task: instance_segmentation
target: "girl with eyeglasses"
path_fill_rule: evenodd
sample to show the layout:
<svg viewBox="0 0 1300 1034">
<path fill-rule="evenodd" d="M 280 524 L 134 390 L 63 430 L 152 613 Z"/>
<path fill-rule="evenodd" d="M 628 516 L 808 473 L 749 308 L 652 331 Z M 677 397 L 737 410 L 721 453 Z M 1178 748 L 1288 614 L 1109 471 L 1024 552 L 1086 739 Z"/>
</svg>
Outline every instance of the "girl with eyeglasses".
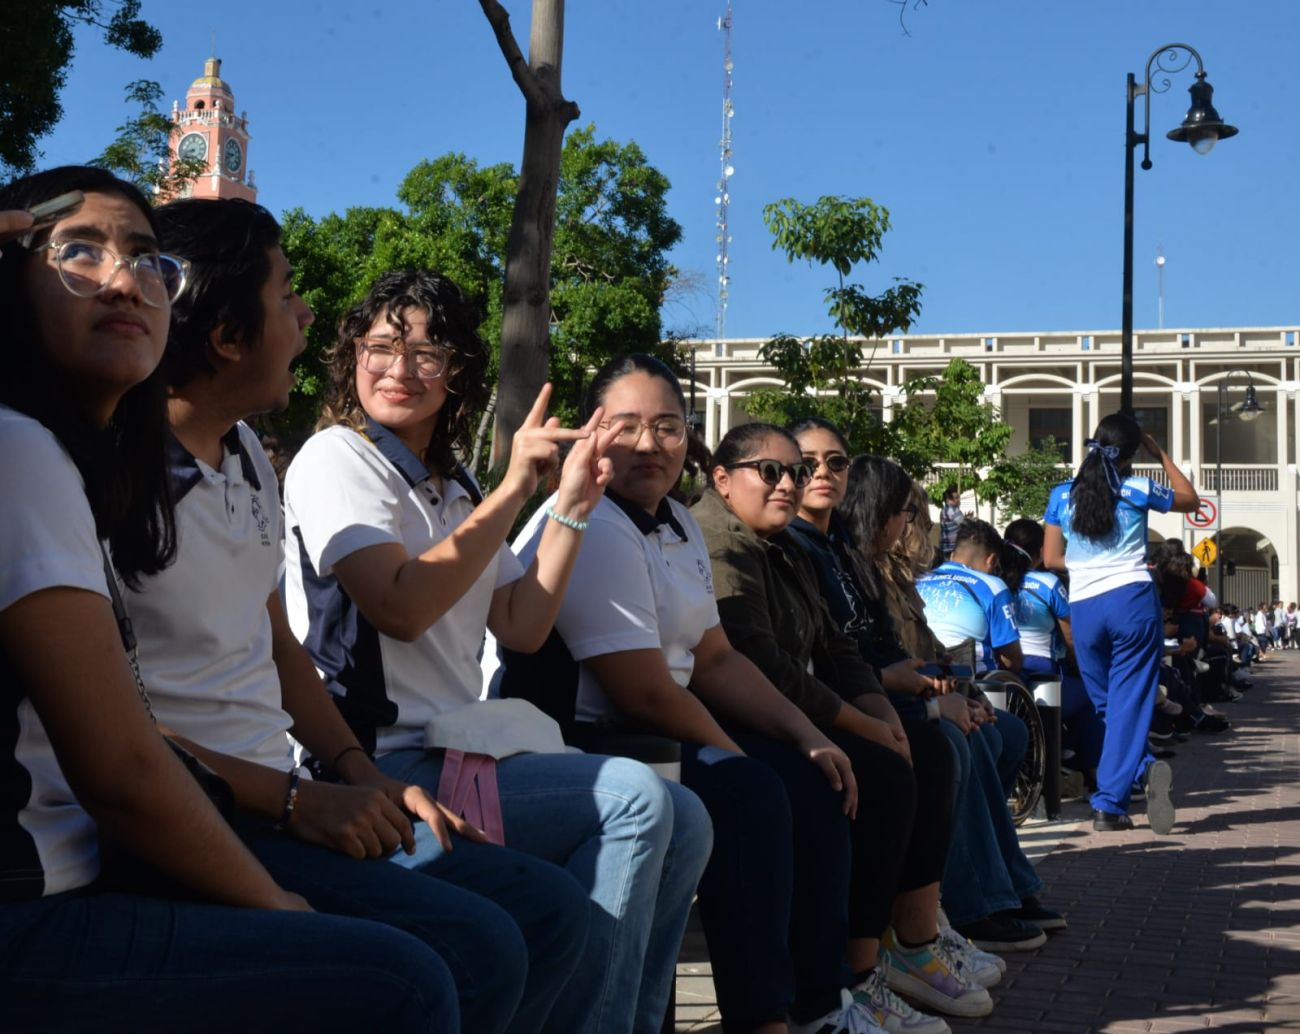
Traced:
<svg viewBox="0 0 1300 1034">
<path fill-rule="evenodd" d="M 790 529 L 814 476 L 793 434 L 772 424 L 752 423 L 731 429 L 714 450 L 709 489 L 693 509 L 707 540 L 721 621 L 731 641 L 849 755 L 865 801 L 849 832 L 852 847 L 847 959 L 857 981 L 856 994 L 881 1027 L 925 1031 L 945 1029 L 943 1020 L 917 1013 L 891 991 L 879 951 L 900 885 L 908 890 L 899 900 L 899 951 L 917 954 L 934 946 L 933 985 L 911 971 L 895 982 L 931 1007 L 972 1016 L 986 1014 L 993 1006 L 985 988 L 967 982 L 936 941 L 937 886 L 947 848 L 947 828 L 952 806 L 953 764 L 946 744 L 938 737 L 920 733 L 924 746 L 921 778 L 928 785 L 920 797 L 908 736 L 872 665 L 827 611 L 814 565 Z M 908 679 L 918 665 L 904 660 L 887 678 Z M 934 811 L 918 815 L 918 798 Z M 816 467 L 825 469 L 824 449 Z"/>
<path fill-rule="evenodd" d="M 0 187 L 0 209 L 27 209 L 72 190 L 85 194 L 80 206 L 44 230 L 2 247 L 0 293 L 7 374 L 0 387 L 0 597 L 0 728 L 4 728 L 0 796 L 0 990 L 6 1027 L 36 1030 L 279 1031 L 290 1021 L 329 1031 L 355 1030 L 376 1023 L 406 1031 L 458 1030 L 456 990 L 444 961 L 411 936 L 370 922 L 312 914 L 303 899 L 282 889 L 244 847 L 158 733 L 137 689 L 113 603 L 118 577 L 129 583 L 166 567 L 175 553 L 175 529 L 165 470 L 166 399 L 157 369 L 167 338 L 170 305 L 184 284 L 184 264 L 159 253 L 153 211 L 139 191 L 102 170 L 65 166 Z M 117 889 L 102 873 L 101 850 L 110 846 L 145 864 L 157 896 Z M 22 218 L 3 221 L 21 230 Z"/>
<path fill-rule="evenodd" d="M 502 694 L 542 699 L 578 744 L 653 734 L 681 743 L 681 782 L 700 796 L 714 823 L 714 848 L 699 887 L 699 904 L 724 1030 L 743 1032 L 832 1031 L 869 1016 L 847 991 L 852 979 L 843 963 L 848 885 L 847 817 L 856 808 L 856 787 L 847 759 L 729 640 L 719 621 L 706 538 L 689 510 L 674 497 L 688 453 L 684 394 L 676 377 L 658 358 L 633 353 L 607 362 L 592 378 L 587 407 L 624 428 L 605 452 L 614 473 L 604 497 L 593 511 L 551 642 L 534 658 L 506 652 Z M 555 496 L 525 526 L 514 546 L 525 563 L 537 553 Z"/>
<path fill-rule="evenodd" d="M 329 361 L 331 384 L 319 428 L 291 463 L 285 482 L 289 616 L 359 741 L 387 776 L 422 788 L 491 831 L 507 846 L 563 866 L 589 896 L 588 937 L 579 963 L 548 1015 L 520 1019 L 552 1031 L 655 1034 L 665 1015 L 687 913 L 711 844 L 708 816 L 693 794 L 631 759 L 566 753 L 545 716 L 525 707 L 506 728 L 500 701 L 483 702 L 480 654 L 488 629 L 503 646 L 527 653 L 540 648 L 550 632 L 593 511 L 613 473 L 606 452 L 625 429 L 598 409 L 581 429 L 566 430 L 544 416 L 551 389 L 546 385 L 513 440 L 509 464 L 496 488 L 485 496 L 458 458 L 467 453 L 489 391 L 487 346 L 478 335 L 479 315 L 451 280 L 426 270 L 383 275 L 344 317 Z M 559 484 L 535 559 L 522 565 L 504 543 L 510 528 L 541 480 L 557 470 Z M 442 849 L 432 839 L 395 862 L 419 868 Z M 650 436 L 673 433 L 660 422 Z M 572 446 L 562 463 L 560 445 Z"/>
<path fill-rule="evenodd" d="M 1155 833 L 1169 834 L 1176 816 L 1169 795 L 1171 772 L 1167 762 L 1154 760 L 1146 744 L 1158 693 L 1158 675 L 1163 652 L 1164 620 L 1158 592 L 1146 565 L 1148 511 L 1193 513 L 1200 505 L 1197 492 L 1177 465 L 1131 415 L 1116 412 L 1104 418 L 1085 444 L 1086 454 L 1074 479 L 1053 489 L 1045 516 L 1043 556 L 1046 567 L 1069 572 L 1072 626 L 1079 669 L 1090 699 L 1106 725 L 1097 775 L 1098 788 L 1091 798 L 1095 831 L 1120 831 L 1134 828 L 1127 809 L 1135 786 L 1146 784 L 1148 820 Z M 1131 473 L 1131 465 L 1140 446 L 1161 464 L 1170 486 Z"/>
</svg>

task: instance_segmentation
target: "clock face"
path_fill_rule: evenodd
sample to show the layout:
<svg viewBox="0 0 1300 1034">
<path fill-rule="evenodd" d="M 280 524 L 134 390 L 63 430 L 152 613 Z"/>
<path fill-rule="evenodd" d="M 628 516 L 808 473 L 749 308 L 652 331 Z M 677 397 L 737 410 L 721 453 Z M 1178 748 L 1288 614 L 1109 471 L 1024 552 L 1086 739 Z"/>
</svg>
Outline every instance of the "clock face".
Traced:
<svg viewBox="0 0 1300 1034">
<path fill-rule="evenodd" d="M 232 138 L 227 140 L 225 144 L 223 158 L 226 171 L 232 175 L 238 173 L 242 165 L 243 160 L 242 149 L 238 141 Z"/>
<path fill-rule="evenodd" d="M 191 159 L 202 160 L 206 158 L 208 147 L 206 138 L 202 134 L 196 133 L 185 134 L 178 146 L 178 156 L 184 159 Z"/>
</svg>

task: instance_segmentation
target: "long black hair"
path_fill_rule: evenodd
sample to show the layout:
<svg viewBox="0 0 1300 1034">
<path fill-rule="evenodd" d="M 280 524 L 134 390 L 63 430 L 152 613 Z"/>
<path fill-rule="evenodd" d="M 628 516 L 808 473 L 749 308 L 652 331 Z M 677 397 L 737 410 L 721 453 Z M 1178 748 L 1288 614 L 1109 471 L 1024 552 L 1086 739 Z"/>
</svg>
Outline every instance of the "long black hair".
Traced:
<svg viewBox="0 0 1300 1034">
<path fill-rule="evenodd" d="M 31 252 L 19 243 L 5 243 L 0 261 L 0 346 L 7 370 L 0 382 L 0 402 L 33 418 L 50 430 L 68 452 L 81 475 L 98 536 L 110 542 L 117 572 L 134 588 L 141 576 L 157 573 L 174 560 L 176 545 L 174 517 L 165 459 L 168 424 L 164 380 L 159 369 L 123 394 L 106 426 L 100 427 L 78 407 L 73 394 L 65 389 L 66 377 L 56 373 L 38 329 L 33 309 L 22 293 L 21 267 Z M 26 209 L 70 191 L 115 195 L 135 205 L 157 234 L 154 212 L 141 191 L 99 167 L 63 166 L 14 180 L 0 189 L 0 209 Z M 43 244 L 49 234 L 41 232 L 32 243 Z"/>
<path fill-rule="evenodd" d="M 819 430 L 825 431 L 835 437 L 844 453 L 851 456 L 852 452 L 846 439 L 839 427 L 831 421 L 817 416 L 808 416 L 788 426 L 788 430 L 797 437 L 806 431 Z"/>
<path fill-rule="evenodd" d="M 876 544 L 887 521 L 908 506 L 912 496 L 913 482 L 901 466 L 883 456 L 861 455 L 853 459 L 849 467 L 845 496 L 837 510 L 843 520 L 854 551 L 856 573 L 874 598 L 884 598 L 884 585 L 880 578 Z"/>
<path fill-rule="evenodd" d="M 625 377 L 638 372 L 663 380 L 669 387 L 685 419 L 687 406 L 684 393 L 678 378 L 671 368 L 660 359 L 645 353 L 628 353 L 610 359 L 599 368 L 591 380 L 585 399 L 585 415 L 588 419 L 596 408 L 603 405 L 609 389 L 613 384 Z"/>
<path fill-rule="evenodd" d="M 1033 559 L 1044 546 L 1044 530 L 1037 521 L 1027 518 L 1021 518 L 1008 525 L 1003 536 L 1004 547 L 1000 556 L 1001 576 L 1012 592 L 1019 591 L 1025 576 L 1033 566 Z"/>
<path fill-rule="evenodd" d="M 1119 500 L 1107 468 L 1109 464 L 1121 477 L 1142 442 L 1142 429 L 1133 417 L 1121 412 L 1111 414 L 1101 420 L 1089 442 L 1090 448 L 1073 482 L 1070 492 L 1073 513 L 1070 521 L 1071 531 L 1087 539 L 1104 540 L 1116 529 L 1115 508 Z M 1106 455 L 1107 451 L 1113 451 L 1113 458 Z"/>
</svg>

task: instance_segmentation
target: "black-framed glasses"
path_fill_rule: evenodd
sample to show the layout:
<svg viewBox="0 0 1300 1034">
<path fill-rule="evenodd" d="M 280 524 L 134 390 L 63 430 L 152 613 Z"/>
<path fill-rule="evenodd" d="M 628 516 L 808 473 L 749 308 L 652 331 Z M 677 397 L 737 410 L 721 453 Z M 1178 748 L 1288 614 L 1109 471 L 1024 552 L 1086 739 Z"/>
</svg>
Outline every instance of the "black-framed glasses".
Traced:
<svg viewBox="0 0 1300 1034">
<path fill-rule="evenodd" d="M 898 512 L 905 515 L 906 523 L 911 524 L 916 521 L 919 511 L 918 507 L 914 504 L 909 504 L 899 509 Z"/>
<path fill-rule="evenodd" d="M 423 381 L 433 381 L 441 377 L 446 371 L 451 353 L 451 349 L 430 344 L 407 345 L 399 339 L 375 338 L 358 338 L 356 342 L 358 350 L 358 360 L 363 369 L 372 374 L 378 375 L 386 373 L 395 364 L 399 357 L 405 360 L 407 370 Z"/>
<path fill-rule="evenodd" d="M 138 287 L 142 300 L 151 307 L 160 308 L 173 302 L 184 288 L 189 268 L 188 261 L 171 255 L 152 252 L 124 257 L 102 243 L 78 239 L 51 240 L 31 250 L 33 254 L 48 250 L 53 256 L 64 287 L 75 296 L 85 298 L 95 297 L 105 289 L 123 267 L 129 269 Z"/>
<path fill-rule="evenodd" d="M 784 475 L 789 475 L 796 488 L 803 488 L 811 479 L 813 471 L 812 465 L 802 461 L 792 465 L 785 465 L 774 459 L 763 458 L 726 464 L 727 469 L 744 468 L 754 469 L 762 481 L 769 486 L 777 486 Z"/>
<path fill-rule="evenodd" d="M 623 420 L 623 426 L 614 439 L 614 443 L 626 447 L 633 447 L 639 442 L 644 431 L 648 430 L 654 439 L 662 446 L 669 448 L 678 446 L 686 437 L 687 425 L 683 419 L 675 417 L 663 417 L 650 422 Z M 604 429 L 611 427 L 615 421 L 604 421 L 599 426 Z"/>
<path fill-rule="evenodd" d="M 851 463 L 850 458 L 840 453 L 835 453 L 818 460 L 811 456 L 805 456 L 804 461 L 813 469 L 814 473 L 819 465 L 824 465 L 828 471 L 834 474 L 839 474 L 847 470 Z"/>
</svg>

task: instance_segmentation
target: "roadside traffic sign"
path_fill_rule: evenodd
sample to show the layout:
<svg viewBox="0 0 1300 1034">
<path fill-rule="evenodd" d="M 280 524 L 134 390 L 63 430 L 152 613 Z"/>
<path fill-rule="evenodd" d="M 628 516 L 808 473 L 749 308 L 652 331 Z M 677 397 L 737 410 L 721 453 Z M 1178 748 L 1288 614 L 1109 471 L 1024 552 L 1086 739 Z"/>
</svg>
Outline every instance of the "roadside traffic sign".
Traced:
<svg viewBox="0 0 1300 1034">
<path fill-rule="evenodd" d="M 1220 526 L 1220 504 L 1219 497 L 1201 496 L 1198 510 L 1184 515 L 1185 527 L 1190 530 L 1197 531 L 1205 531 L 1218 530 Z"/>
<path fill-rule="evenodd" d="M 1212 566 L 1217 558 L 1217 545 L 1213 538 L 1204 538 L 1192 548 L 1191 553 L 1200 561 L 1201 565 L 1207 567 Z"/>
</svg>

